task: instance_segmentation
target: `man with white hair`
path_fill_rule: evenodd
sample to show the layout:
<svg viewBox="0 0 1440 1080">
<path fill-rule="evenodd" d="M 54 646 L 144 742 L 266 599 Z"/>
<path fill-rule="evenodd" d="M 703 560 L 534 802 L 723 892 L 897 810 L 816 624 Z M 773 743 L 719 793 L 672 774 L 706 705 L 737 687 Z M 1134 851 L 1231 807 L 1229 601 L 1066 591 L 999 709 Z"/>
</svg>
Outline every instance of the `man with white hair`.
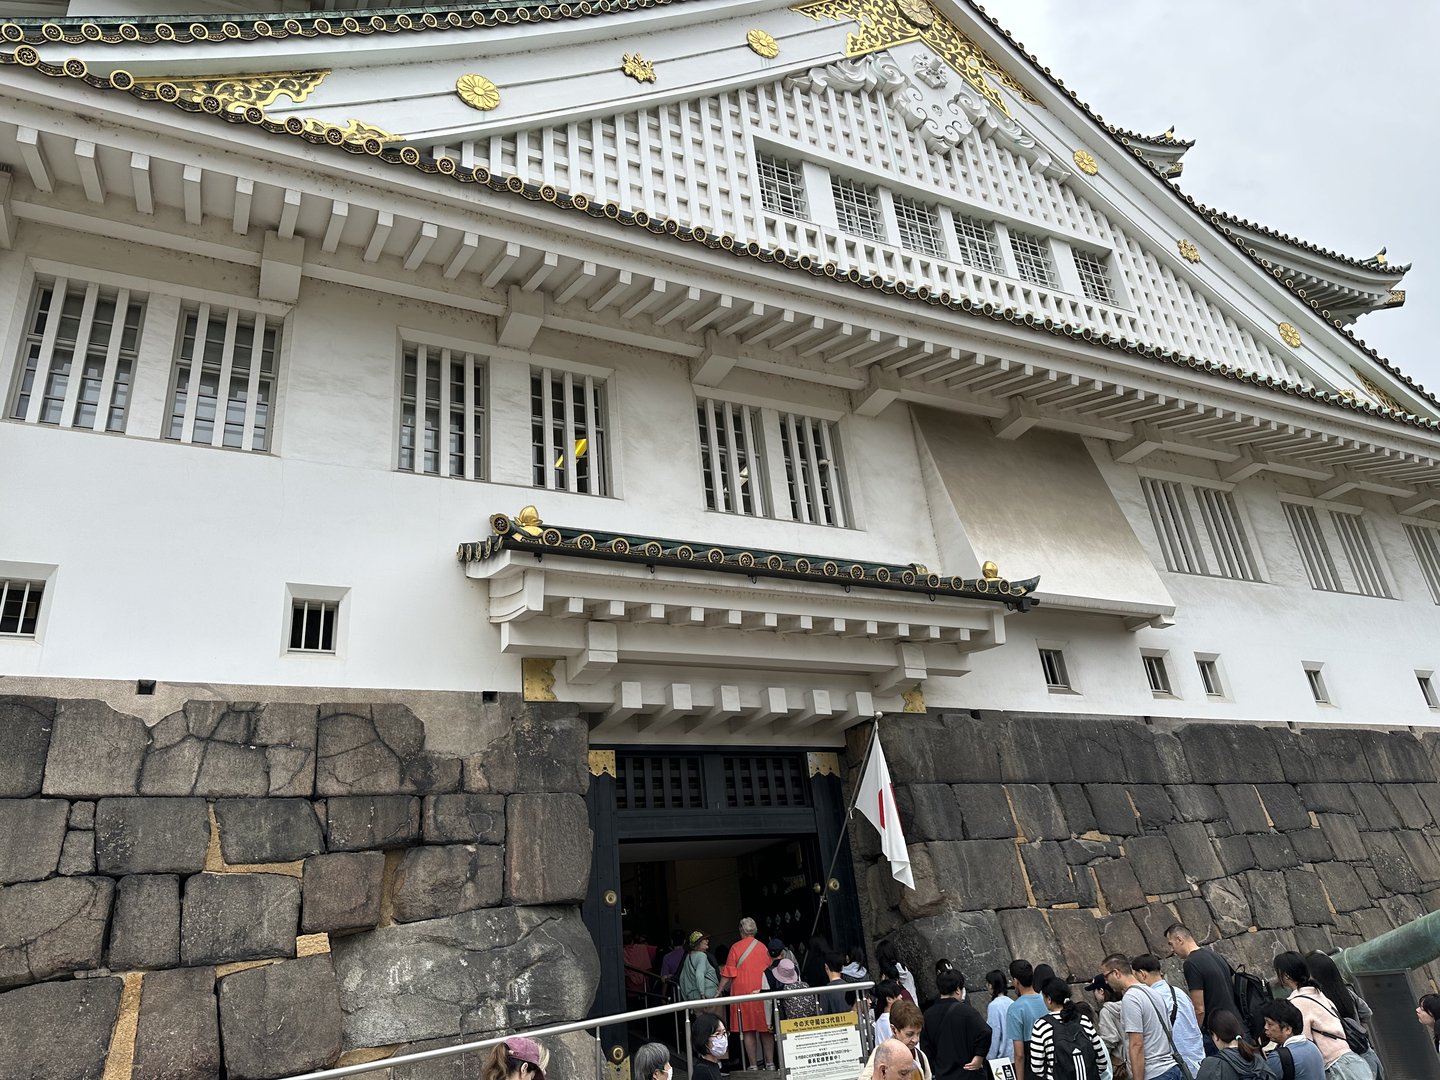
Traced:
<svg viewBox="0 0 1440 1080">
<path fill-rule="evenodd" d="M 721 994 L 736 995 L 752 994 L 763 990 L 770 957 L 766 946 L 757 939 L 757 924 L 751 917 L 741 918 L 739 926 L 741 938 L 732 946 L 722 973 Z M 745 1060 L 754 1068 L 776 1070 L 774 1041 L 763 1002 L 755 1001 L 731 1005 L 730 1030 L 741 1033 Z M 763 1049 L 764 1057 L 757 1056 L 757 1049 Z"/>
<path fill-rule="evenodd" d="M 898 1039 L 893 1038 L 882 1041 L 877 1047 L 872 1058 L 873 1066 L 873 1080 L 910 1080 L 916 1069 L 916 1063 L 909 1047 Z"/>
</svg>

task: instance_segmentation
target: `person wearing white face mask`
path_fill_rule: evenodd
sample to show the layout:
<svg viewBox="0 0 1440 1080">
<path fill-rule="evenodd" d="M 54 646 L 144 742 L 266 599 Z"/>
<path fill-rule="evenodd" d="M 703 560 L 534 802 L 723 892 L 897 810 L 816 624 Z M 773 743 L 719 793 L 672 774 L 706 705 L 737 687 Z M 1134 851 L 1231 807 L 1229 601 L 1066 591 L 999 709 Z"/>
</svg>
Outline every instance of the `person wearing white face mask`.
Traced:
<svg viewBox="0 0 1440 1080">
<path fill-rule="evenodd" d="M 725 1076 L 720 1064 L 729 1057 L 729 1032 L 721 1018 L 710 1013 L 700 1013 L 695 1016 L 691 1029 L 692 1043 L 695 1059 L 691 1080 L 721 1080 Z"/>
<path fill-rule="evenodd" d="M 665 1044 L 653 1042 L 642 1045 L 634 1054 L 632 1060 L 632 1080 L 672 1080 L 673 1074 L 669 1048 Z"/>
</svg>

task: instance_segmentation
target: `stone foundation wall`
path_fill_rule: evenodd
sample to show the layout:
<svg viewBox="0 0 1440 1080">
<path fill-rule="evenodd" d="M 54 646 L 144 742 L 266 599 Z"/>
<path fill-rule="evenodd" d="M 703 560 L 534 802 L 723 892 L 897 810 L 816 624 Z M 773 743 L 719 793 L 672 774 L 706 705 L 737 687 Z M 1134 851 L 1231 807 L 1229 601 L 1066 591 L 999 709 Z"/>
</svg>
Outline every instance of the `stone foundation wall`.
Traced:
<svg viewBox="0 0 1440 1080">
<path fill-rule="evenodd" d="M 502 698 L 465 719 L 467 754 L 427 750 L 426 725 L 407 705 L 190 702 L 152 726 L 96 700 L 0 697 L 0 1076 L 10 1080 L 160 1080 L 269 1078 L 585 1016 L 598 980 L 598 960 L 580 915 L 592 854 L 585 806 L 587 734 L 573 707 Z M 421 1080 L 478 1075 L 478 1063 L 451 1060 L 366 1075 Z M 594 1074 L 582 1038 L 554 1045 L 564 1075 Z"/>
<path fill-rule="evenodd" d="M 856 827 L 853 843 L 870 942 L 889 936 L 931 994 L 934 958 L 953 958 L 977 991 L 985 972 L 1019 957 L 1050 963 L 1072 983 L 1090 979 L 1109 952 L 1170 954 L 1163 936 L 1167 925 L 1180 920 L 1234 963 L 1270 977 L 1273 955 L 1285 949 L 1328 949 L 1358 943 L 1434 909 L 1440 895 L 1440 735 L 1353 729 L 1291 729 L 1242 724 L 1178 724 L 1163 730 L 1139 721 L 967 714 L 887 717 L 880 729 L 918 885 L 913 892 L 894 884 L 870 828 Z M 852 777 L 869 734 L 866 726 L 851 739 Z M 1415 975 L 1422 984 L 1440 975 L 1433 964 Z"/>
</svg>

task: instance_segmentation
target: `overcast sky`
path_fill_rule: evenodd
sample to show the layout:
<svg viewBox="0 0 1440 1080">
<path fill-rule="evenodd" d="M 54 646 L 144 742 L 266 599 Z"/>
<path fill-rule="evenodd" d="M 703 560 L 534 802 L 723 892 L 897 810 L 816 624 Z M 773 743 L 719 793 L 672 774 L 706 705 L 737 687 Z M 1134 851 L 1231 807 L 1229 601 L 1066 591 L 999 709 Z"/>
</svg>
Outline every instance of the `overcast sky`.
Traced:
<svg viewBox="0 0 1440 1080">
<path fill-rule="evenodd" d="M 1440 154 L 1435 141 L 1440 129 L 1440 2 L 1425 0 L 980 0 L 996 19 L 1110 124 L 1151 135 L 1175 125 L 1177 136 L 1197 141 L 1186 157 L 1180 187 L 1201 202 L 1354 257 L 1367 257 L 1386 245 L 1391 261 L 1415 264 L 1401 286 L 1408 292 L 1405 307 L 1362 316 L 1352 329 L 1364 340 L 1433 392 L 1440 389 Z"/>
</svg>

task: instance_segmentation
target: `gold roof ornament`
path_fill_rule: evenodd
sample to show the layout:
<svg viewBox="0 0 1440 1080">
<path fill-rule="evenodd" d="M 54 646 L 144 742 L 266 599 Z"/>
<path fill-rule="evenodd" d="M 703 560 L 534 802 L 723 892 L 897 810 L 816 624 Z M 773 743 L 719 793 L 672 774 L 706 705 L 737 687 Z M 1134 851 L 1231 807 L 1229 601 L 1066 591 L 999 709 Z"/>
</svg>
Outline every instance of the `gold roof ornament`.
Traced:
<svg viewBox="0 0 1440 1080">
<path fill-rule="evenodd" d="M 1383 247 L 1369 260 L 1384 266 L 1387 262 L 1387 253 L 1388 247 Z"/>
<path fill-rule="evenodd" d="M 627 53 L 623 55 L 621 69 L 624 74 L 642 83 L 656 83 L 656 72 L 653 63 L 636 54 Z"/>
<path fill-rule="evenodd" d="M 1194 243 L 1188 239 L 1182 238 L 1178 241 L 1177 246 L 1180 254 L 1187 261 L 1193 263 L 1198 263 L 1201 258 L 1200 252 Z"/>
<path fill-rule="evenodd" d="M 464 103 L 479 111 L 492 111 L 500 105 L 500 94 L 496 85 L 489 79 L 477 74 L 463 74 L 457 80 L 455 86 L 456 93 Z"/>
<path fill-rule="evenodd" d="M 895 6 L 902 16 L 914 25 L 923 29 L 928 28 L 934 24 L 936 16 L 935 10 L 927 0 L 895 0 Z"/>
<path fill-rule="evenodd" d="M 997 580 L 999 577 L 998 565 L 993 561 L 987 560 L 982 567 L 982 575 L 985 580 L 990 581 Z"/>
<path fill-rule="evenodd" d="M 780 49 L 777 41 L 772 35 L 761 29 L 751 29 L 746 36 L 747 43 L 753 52 L 766 59 L 772 59 L 778 56 Z"/>
<path fill-rule="evenodd" d="M 330 73 L 329 69 L 192 76 L 132 76 L 134 86 L 153 91 L 166 82 L 178 89 L 178 99 L 197 103 L 207 96 L 218 98 L 227 112 L 242 112 L 251 105 L 264 111 L 283 95 L 295 104 L 303 103 Z"/>
<path fill-rule="evenodd" d="M 539 536 L 543 529 L 544 524 L 535 505 L 527 505 L 520 510 L 513 520 L 516 530 L 532 537 Z"/>
<path fill-rule="evenodd" d="M 1074 152 L 1072 156 L 1075 165 L 1081 172 L 1092 177 L 1098 173 L 1099 167 L 1095 158 L 1087 150 L 1079 149 Z"/>
<path fill-rule="evenodd" d="M 1298 329 L 1288 322 L 1282 322 L 1277 325 L 1277 331 L 1285 344 L 1293 349 L 1301 348 L 1302 338 Z"/>
</svg>

